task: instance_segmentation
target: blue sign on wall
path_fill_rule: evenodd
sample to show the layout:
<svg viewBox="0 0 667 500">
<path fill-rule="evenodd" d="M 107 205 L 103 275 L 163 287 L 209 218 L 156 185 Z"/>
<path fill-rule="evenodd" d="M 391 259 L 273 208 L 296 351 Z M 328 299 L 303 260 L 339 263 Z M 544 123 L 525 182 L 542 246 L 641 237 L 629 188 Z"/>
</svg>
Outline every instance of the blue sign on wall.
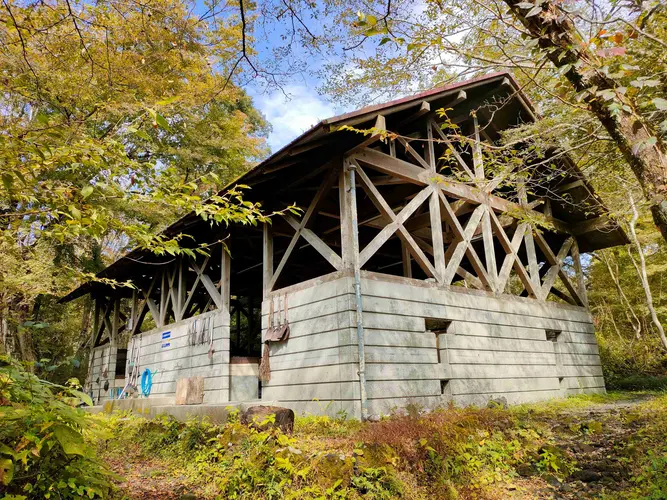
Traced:
<svg viewBox="0 0 667 500">
<path fill-rule="evenodd" d="M 162 340 L 170 338 L 171 332 L 169 331 L 162 333 Z"/>
<path fill-rule="evenodd" d="M 165 348 L 170 346 L 170 342 L 165 342 L 167 343 L 162 343 L 161 348 Z"/>
</svg>

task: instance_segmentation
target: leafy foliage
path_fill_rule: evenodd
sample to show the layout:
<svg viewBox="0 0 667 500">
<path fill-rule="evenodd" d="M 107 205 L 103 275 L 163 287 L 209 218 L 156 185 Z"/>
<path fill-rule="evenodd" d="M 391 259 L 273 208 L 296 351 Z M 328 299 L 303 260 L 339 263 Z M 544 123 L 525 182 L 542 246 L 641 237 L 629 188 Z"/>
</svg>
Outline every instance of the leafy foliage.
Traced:
<svg viewBox="0 0 667 500">
<path fill-rule="evenodd" d="M 49 383 L 24 370 L 18 362 L 4 355 L 0 359 L 0 474 L 0 491 L 18 498 L 105 498 L 111 489 L 114 476 L 96 457 L 95 450 L 86 440 L 91 435 L 102 436 L 102 429 L 77 406 L 84 404 L 92 404 L 88 396 L 76 389 L 78 382 L 73 379 L 68 386 L 60 386 Z"/>
<path fill-rule="evenodd" d="M 0 344 L 29 362 L 44 356 L 44 342 L 33 340 L 33 334 L 54 334 L 50 327 L 44 331 L 20 330 L 25 321 L 39 319 L 38 297 L 65 294 L 78 281 L 88 279 L 131 247 L 139 247 L 161 254 L 189 252 L 189 235 L 156 236 L 169 222 L 192 210 L 213 224 L 254 223 L 265 219 L 259 206 L 242 198 L 242 187 L 221 197 L 216 193 L 267 153 L 264 138 L 269 128 L 247 94 L 226 78 L 241 43 L 238 18 L 217 2 L 203 15 L 195 1 L 159 0 L 148 5 L 115 1 L 97 3 L 63 0 L 47 3 L 11 0 L 3 3 L 0 30 L 0 107 L 0 275 Z M 77 331 L 68 331 L 68 337 L 76 337 Z M 78 342 L 68 344 L 76 351 Z"/>
</svg>

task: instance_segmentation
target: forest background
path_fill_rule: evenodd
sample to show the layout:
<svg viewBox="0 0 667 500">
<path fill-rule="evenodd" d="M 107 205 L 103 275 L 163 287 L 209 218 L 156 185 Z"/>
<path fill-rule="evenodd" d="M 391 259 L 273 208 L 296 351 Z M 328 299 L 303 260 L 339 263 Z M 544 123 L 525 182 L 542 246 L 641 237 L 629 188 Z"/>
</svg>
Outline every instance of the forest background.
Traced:
<svg viewBox="0 0 667 500">
<path fill-rule="evenodd" d="M 214 223 L 256 223 L 267 217 L 256 204 L 243 203 L 243 192 L 219 196 L 217 191 L 269 154 L 267 142 L 272 126 L 255 105 L 271 93 L 299 101 L 290 88 L 315 88 L 338 109 L 351 109 L 493 71 L 511 71 L 535 104 L 544 120 L 507 133 L 503 147 L 528 143 L 537 152 L 553 147 L 573 158 L 629 236 L 632 243 L 585 256 L 586 282 L 607 381 L 612 386 L 667 385 L 667 340 L 663 334 L 667 316 L 667 202 L 664 198 L 667 188 L 667 8 L 658 1 L 529 0 L 416 1 L 327 1 L 274 0 L 261 3 L 169 0 L 111 0 L 100 2 L 2 0 L 0 11 L 0 323 L 0 349 L 30 364 L 39 376 L 60 383 L 74 376 L 84 379 L 93 308 L 87 297 L 61 306 L 56 300 L 137 245 L 159 253 L 178 254 L 186 234 L 169 240 L 158 235 L 167 224 L 193 209 Z"/>
</svg>

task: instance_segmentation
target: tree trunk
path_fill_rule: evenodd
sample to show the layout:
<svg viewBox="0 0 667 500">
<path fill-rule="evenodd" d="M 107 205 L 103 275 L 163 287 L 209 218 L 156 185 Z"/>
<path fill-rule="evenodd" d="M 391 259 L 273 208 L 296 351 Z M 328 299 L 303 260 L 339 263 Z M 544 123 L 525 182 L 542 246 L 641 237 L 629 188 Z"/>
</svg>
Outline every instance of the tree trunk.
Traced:
<svg viewBox="0 0 667 500">
<path fill-rule="evenodd" d="M 622 288 L 618 275 L 618 264 L 616 264 L 616 274 L 612 269 L 607 252 L 603 251 L 601 253 L 601 259 L 606 265 L 609 274 L 616 287 L 619 297 L 625 308 L 625 314 L 635 333 L 635 338 L 640 339 L 641 337 L 641 330 L 642 326 L 640 321 Z"/>
<path fill-rule="evenodd" d="M 566 15 L 551 1 L 542 3 L 542 11 L 536 15 L 525 17 L 529 10 L 518 6 L 523 0 L 504 0 L 516 18 L 522 23 L 556 67 L 569 67 L 565 75 L 576 91 L 581 92 L 595 88 L 598 94 L 590 92 L 583 98 L 590 110 L 598 119 L 615 142 L 637 179 L 650 206 L 654 222 L 667 242 L 667 149 L 650 123 L 635 111 L 637 109 L 633 100 L 617 91 L 615 98 L 624 106 L 614 114 L 605 100 L 600 97 L 599 92 L 606 90 L 616 90 L 617 84 L 597 69 L 603 65 L 598 63 L 597 56 L 588 49 L 583 42 L 578 39 L 574 26 Z M 655 140 L 655 145 L 649 142 Z"/>
<path fill-rule="evenodd" d="M 633 212 L 633 216 L 630 222 L 630 231 L 632 240 L 638 253 L 640 264 L 638 268 L 641 283 L 645 293 L 647 305 L 651 316 L 652 321 L 658 332 L 665 350 L 667 350 L 667 338 L 663 327 L 658 317 L 654 305 L 651 291 L 647 275 L 644 253 L 638 238 L 636 234 L 635 225 L 639 215 L 633 197 L 629 193 L 629 199 Z"/>
</svg>

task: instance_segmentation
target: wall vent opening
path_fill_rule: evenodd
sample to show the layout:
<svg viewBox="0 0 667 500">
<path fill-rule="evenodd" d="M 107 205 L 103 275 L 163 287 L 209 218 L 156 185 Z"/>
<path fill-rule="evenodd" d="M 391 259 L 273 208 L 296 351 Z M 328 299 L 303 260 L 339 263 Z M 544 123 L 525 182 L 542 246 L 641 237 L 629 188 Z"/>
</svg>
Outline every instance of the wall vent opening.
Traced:
<svg viewBox="0 0 667 500">
<path fill-rule="evenodd" d="M 452 321 L 444 319 L 436 318 L 425 318 L 425 324 L 426 330 L 430 331 L 436 334 L 440 334 L 447 333 L 451 325 Z"/>
<path fill-rule="evenodd" d="M 556 330 L 546 330 L 546 339 L 549 341 L 556 342 L 560 341 L 559 340 L 560 335 L 561 337 L 562 331 Z"/>
<path fill-rule="evenodd" d="M 425 325 L 426 331 L 430 332 L 435 334 L 435 344 L 437 359 L 437 363 L 441 363 L 441 357 L 440 348 L 439 335 L 448 333 L 448 331 L 451 325 L 452 321 L 438 318 L 425 318 Z"/>
<path fill-rule="evenodd" d="M 441 395 L 448 395 L 450 394 L 449 385 L 449 381 L 450 380 L 446 379 L 444 380 L 440 380 L 440 383 Z"/>
</svg>

